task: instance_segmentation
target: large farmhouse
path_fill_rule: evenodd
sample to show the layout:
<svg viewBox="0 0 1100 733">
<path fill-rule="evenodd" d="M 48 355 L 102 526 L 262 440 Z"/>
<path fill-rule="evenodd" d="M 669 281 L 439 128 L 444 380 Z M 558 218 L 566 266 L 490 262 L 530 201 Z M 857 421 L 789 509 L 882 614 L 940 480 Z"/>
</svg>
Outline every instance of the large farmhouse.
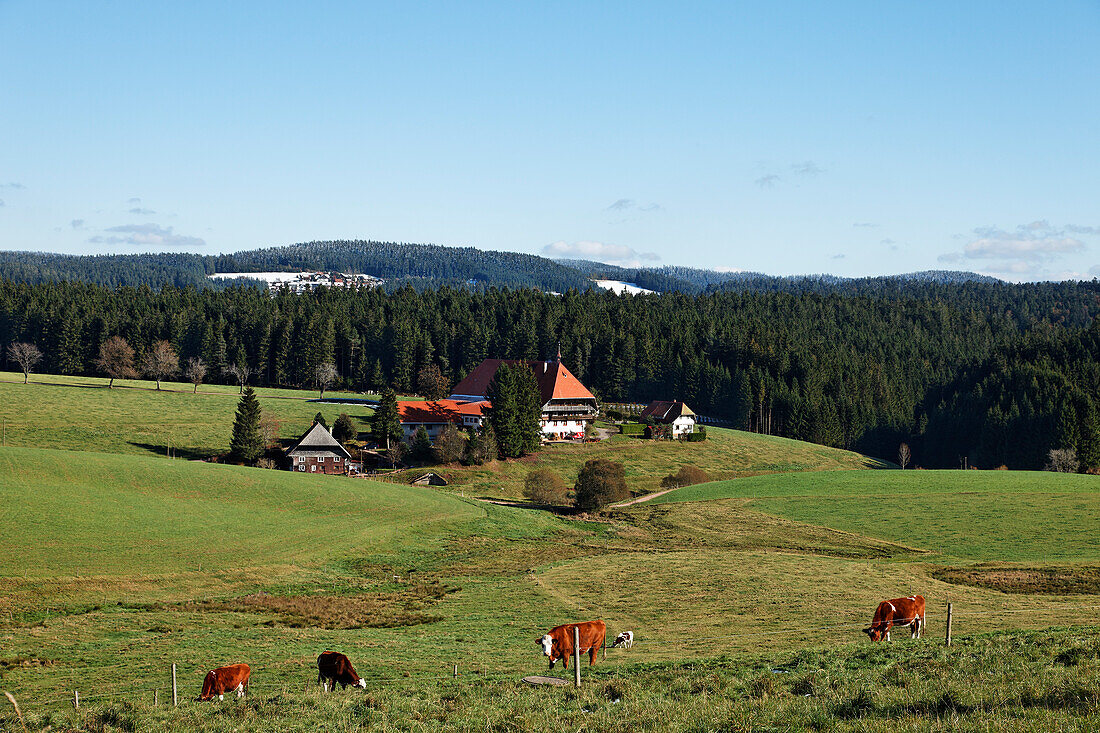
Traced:
<svg viewBox="0 0 1100 733">
<path fill-rule="evenodd" d="M 351 455 L 331 434 L 321 423 L 314 423 L 294 447 L 288 450 L 286 454 L 289 464 L 289 470 L 314 473 L 335 474 L 346 474 L 350 467 Z"/>
<path fill-rule="evenodd" d="M 488 359 L 479 364 L 467 377 L 454 387 L 449 399 L 461 402 L 481 402 L 487 399 L 489 386 L 501 365 L 526 364 L 535 375 L 543 404 L 540 425 L 545 439 L 568 439 L 582 436 L 587 425 L 596 419 L 598 404 L 595 396 L 561 363 L 560 354 L 556 360 L 534 361 Z"/>
</svg>

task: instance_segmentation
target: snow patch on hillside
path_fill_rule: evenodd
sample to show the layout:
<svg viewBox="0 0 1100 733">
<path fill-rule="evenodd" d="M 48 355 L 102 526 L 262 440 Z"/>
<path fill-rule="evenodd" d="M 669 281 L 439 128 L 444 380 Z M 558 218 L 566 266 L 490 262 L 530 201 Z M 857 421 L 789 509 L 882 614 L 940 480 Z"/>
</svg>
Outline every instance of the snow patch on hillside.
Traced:
<svg viewBox="0 0 1100 733">
<path fill-rule="evenodd" d="M 655 294 L 657 291 L 642 288 L 633 283 L 613 280 L 598 280 L 593 281 L 600 287 L 617 293 L 640 294 Z"/>
</svg>

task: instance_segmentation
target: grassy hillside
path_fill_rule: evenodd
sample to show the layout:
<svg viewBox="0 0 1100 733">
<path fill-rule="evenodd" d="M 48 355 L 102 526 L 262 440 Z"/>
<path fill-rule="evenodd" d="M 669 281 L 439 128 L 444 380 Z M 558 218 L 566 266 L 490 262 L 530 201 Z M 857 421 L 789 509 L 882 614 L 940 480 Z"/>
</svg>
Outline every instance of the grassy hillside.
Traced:
<svg viewBox="0 0 1100 733">
<path fill-rule="evenodd" d="M 1053 725 L 1086 727 L 1096 697 L 1100 631 L 1095 628 L 1095 595 L 1040 590 L 1008 593 L 944 573 L 985 557 L 979 540 L 948 558 L 936 533 L 959 521 L 951 501 L 930 501 L 923 515 L 929 531 L 911 540 L 778 516 L 744 498 L 641 504 L 614 512 L 605 521 L 577 522 L 536 511 L 497 506 L 423 488 L 151 458 L 11 448 L 0 449 L 0 509 L 6 552 L 0 559 L 0 686 L 18 695 L 32 726 L 59 729 L 314 730 L 320 725 L 338 730 L 468 728 L 544 729 L 548 719 L 605 728 L 692 729 L 716 726 L 884 730 L 899 719 L 925 725 L 939 720 L 1002 725 L 1004 710 L 1014 711 L 1005 731 Z M 529 690 L 515 680 L 546 671 L 533 639 L 555 623 L 604 617 L 611 633 L 631 628 L 638 639 L 633 651 L 612 650 L 583 691 Z M 147 707 L 154 688 L 166 695 L 171 662 L 179 665 L 182 696 L 193 698 L 207 668 L 243 660 L 254 667 L 253 701 L 167 710 Z M 1028 560 L 1070 574 L 1089 571 L 1092 554 L 1073 519 L 1054 499 L 1029 505 L 1028 520 L 1045 526 L 1050 538 Z M 879 599 L 913 592 L 929 598 L 929 638 L 872 648 L 859 632 Z M 329 647 L 350 654 L 370 691 L 322 701 L 313 689 L 316 654 Z M 853 484 L 846 494 L 856 515 L 909 485 L 912 471 L 814 473 L 810 478 L 877 477 L 879 494 Z M 946 472 L 932 497 L 971 496 L 972 474 Z M 953 601 L 959 648 L 941 648 L 943 602 Z M 1013 473 L 982 490 L 1006 503 L 1021 495 Z M 985 639 L 991 630 L 1036 629 L 1075 624 L 1074 631 Z M 797 503 L 798 491 L 782 492 L 781 483 L 804 477 L 767 476 L 730 483 L 773 482 L 772 497 Z M 1061 495 L 1085 497 L 1072 478 L 1058 477 Z M 74 687 L 89 706 L 80 713 L 64 710 Z M 723 483 L 691 489 L 720 496 Z M 831 503 L 824 489 L 808 505 Z"/>
<path fill-rule="evenodd" d="M 222 385 L 202 385 L 198 394 L 192 394 L 193 385 L 164 382 L 160 392 L 155 391 L 155 383 L 138 380 L 116 380 L 114 389 L 106 389 L 107 379 L 32 374 L 31 384 L 22 385 L 22 374 L 0 373 L 0 419 L 5 422 L 6 445 L 84 450 L 138 455 L 165 454 L 169 441 L 175 454 L 187 458 L 201 458 L 227 452 L 239 393 L 237 387 Z M 256 388 L 262 407 L 281 421 L 280 435 L 285 438 L 299 437 L 310 426 L 313 416 L 320 410 L 331 425 L 341 412 L 346 412 L 362 426 L 372 411 L 360 405 L 331 405 L 314 402 L 317 392 L 284 389 Z M 329 392 L 325 399 L 351 398 L 364 399 L 370 396 Z"/>
<path fill-rule="evenodd" d="M 947 557 L 981 560 L 1023 560 L 1100 559 L 1100 545 L 1096 540 L 1096 528 L 1100 526 L 1100 477 L 1046 472 L 895 471 L 887 472 L 826 472 L 800 475 L 764 476 L 686 487 L 653 499 L 658 504 L 721 499 L 749 499 L 751 508 L 779 516 L 916 546 Z"/>
<path fill-rule="evenodd" d="M 773 436 L 709 427 L 707 441 L 699 443 L 645 440 L 617 435 L 600 444 L 570 445 L 551 445 L 524 459 L 470 467 L 452 466 L 437 471 L 451 482 L 452 487 L 469 495 L 499 498 L 521 498 L 524 479 L 531 470 L 548 469 L 560 475 L 572 487 L 583 462 L 593 458 L 607 458 L 624 464 L 627 482 L 633 493 L 647 493 L 658 490 L 662 478 L 677 471 L 681 465 L 692 465 L 705 471 L 714 479 L 724 479 L 768 473 L 873 468 L 883 468 L 890 464 L 852 452 Z"/>
</svg>

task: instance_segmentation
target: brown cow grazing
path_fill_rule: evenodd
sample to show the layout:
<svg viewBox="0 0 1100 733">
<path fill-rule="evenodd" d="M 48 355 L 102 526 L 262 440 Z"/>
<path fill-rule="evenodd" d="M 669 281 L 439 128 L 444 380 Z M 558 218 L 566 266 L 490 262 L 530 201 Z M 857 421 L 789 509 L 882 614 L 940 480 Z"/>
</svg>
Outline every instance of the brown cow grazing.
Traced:
<svg viewBox="0 0 1100 733">
<path fill-rule="evenodd" d="M 549 660 L 549 668 L 553 669 L 555 661 L 562 660 L 564 668 L 568 669 L 568 660 L 574 653 L 574 628 L 579 629 L 580 653 L 588 652 L 590 656 L 590 666 L 594 665 L 598 651 L 603 646 L 606 635 L 606 624 L 601 620 L 562 625 L 551 629 L 548 633 L 537 639 L 537 643 L 542 649 L 544 654 Z"/>
<path fill-rule="evenodd" d="M 895 626 L 909 626 L 911 631 L 911 638 L 919 639 L 925 625 L 925 599 L 919 595 L 895 599 L 881 602 L 875 613 L 871 626 L 862 630 L 874 641 L 885 640 L 890 642 L 890 627 Z"/>
<path fill-rule="evenodd" d="M 341 684 L 343 690 L 350 685 L 366 689 L 366 681 L 358 676 L 348 657 L 341 653 L 330 651 L 326 651 L 319 655 L 317 662 L 318 668 L 318 683 L 323 683 L 325 693 L 335 689 L 336 684 Z M 328 685 L 331 680 L 331 689 Z"/>
<path fill-rule="evenodd" d="M 197 700 L 202 701 L 210 700 L 215 696 L 222 701 L 226 692 L 236 690 L 238 699 L 243 696 L 249 684 L 250 674 L 250 666 L 242 663 L 218 668 L 208 672 L 204 680 L 201 696 Z"/>
</svg>

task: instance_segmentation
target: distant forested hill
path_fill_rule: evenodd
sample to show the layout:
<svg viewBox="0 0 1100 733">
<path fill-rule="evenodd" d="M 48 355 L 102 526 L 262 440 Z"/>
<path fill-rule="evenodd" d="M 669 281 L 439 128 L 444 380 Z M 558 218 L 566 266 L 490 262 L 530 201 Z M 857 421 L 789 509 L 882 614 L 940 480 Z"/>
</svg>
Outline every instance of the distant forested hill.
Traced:
<svg viewBox="0 0 1100 733">
<path fill-rule="evenodd" d="M 213 283 L 206 276 L 216 272 L 249 272 L 315 270 L 357 272 L 384 278 L 391 289 L 408 283 L 420 289 L 445 285 L 476 288 L 495 287 L 528 288 L 560 292 L 573 288 L 582 290 L 592 286 L 588 279 L 576 270 L 538 256 L 520 253 L 483 251 L 476 248 L 360 241 L 314 242 L 213 256 L 181 253 L 81 256 L 28 252 L 0 252 L 0 279 L 28 283 L 75 281 L 108 286 L 172 286 L 223 287 L 223 283 Z"/>
<path fill-rule="evenodd" d="M 77 256 L 52 253 L 17 251 L 0 251 L 0 280 L 33 284 L 67 281 L 86 282 L 110 287 L 147 285 L 158 288 L 164 285 L 206 287 L 212 285 L 206 276 L 213 271 L 208 263 L 209 258 L 198 254 L 176 253 Z"/>
</svg>

